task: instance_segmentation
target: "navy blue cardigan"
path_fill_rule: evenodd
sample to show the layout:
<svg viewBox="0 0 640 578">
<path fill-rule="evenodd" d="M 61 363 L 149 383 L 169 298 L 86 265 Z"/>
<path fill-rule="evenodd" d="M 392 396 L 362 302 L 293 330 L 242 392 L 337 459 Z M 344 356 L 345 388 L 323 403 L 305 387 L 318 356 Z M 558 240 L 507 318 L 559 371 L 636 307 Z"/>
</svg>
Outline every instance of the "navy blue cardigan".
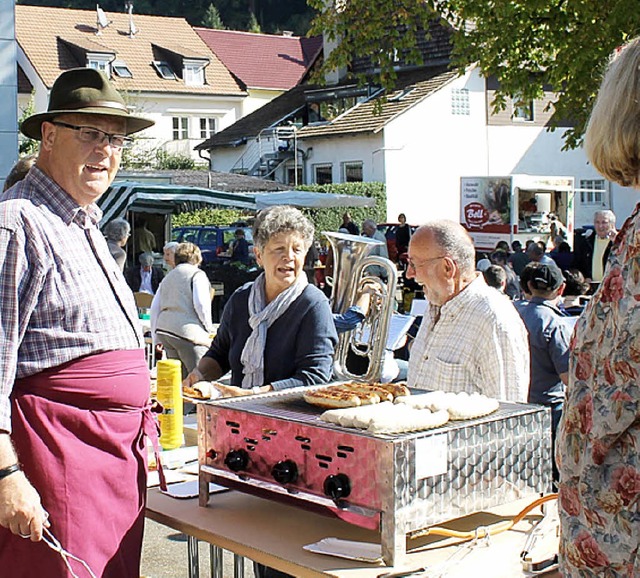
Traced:
<svg viewBox="0 0 640 578">
<path fill-rule="evenodd" d="M 282 316 L 275 321 L 268 330 L 264 358 L 264 383 L 251 386 L 270 384 L 274 390 L 329 382 L 332 374 L 333 356 L 337 338 L 335 326 L 327 297 L 316 287 L 309 284 Z M 216 360 L 225 373 L 231 369 L 231 385 L 242 387 L 243 369 L 240 359 L 242 351 L 251 331 L 248 321 L 248 299 L 252 283 L 248 283 L 234 292 L 225 306 L 219 329 L 206 356 Z"/>
</svg>

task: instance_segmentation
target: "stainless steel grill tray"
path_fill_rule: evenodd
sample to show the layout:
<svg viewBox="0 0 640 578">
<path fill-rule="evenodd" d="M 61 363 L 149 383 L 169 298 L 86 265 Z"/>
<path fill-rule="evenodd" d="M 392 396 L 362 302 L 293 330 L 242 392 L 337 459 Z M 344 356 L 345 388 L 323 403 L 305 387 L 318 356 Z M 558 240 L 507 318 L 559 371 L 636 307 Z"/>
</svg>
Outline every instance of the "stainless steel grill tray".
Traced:
<svg viewBox="0 0 640 578">
<path fill-rule="evenodd" d="M 439 428 L 421 432 L 397 434 L 375 434 L 320 421 L 322 410 L 306 403 L 303 398 L 305 387 L 262 395 L 225 399 L 199 405 L 199 428 L 201 505 L 208 502 L 208 481 L 214 481 L 245 491 L 309 508 L 322 509 L 351 523 L 380 529 L 385 562 L 396 563 L 406 554 L 406 534 L 440 522 L 549 490 L 551 477 L 550 410 L 537 405 L 502 403 L 497 411 L 485 417 L 467 421 L 450 422 Z M 345 480 L 349 490 L 346 496 L 341 494 Z M 228 460 L 229 454 L 242 459 Z M 329 480 L 332 492 L 326 493 Z M 339 491 L 334 494 L 336 479 Z"/>
</svg>

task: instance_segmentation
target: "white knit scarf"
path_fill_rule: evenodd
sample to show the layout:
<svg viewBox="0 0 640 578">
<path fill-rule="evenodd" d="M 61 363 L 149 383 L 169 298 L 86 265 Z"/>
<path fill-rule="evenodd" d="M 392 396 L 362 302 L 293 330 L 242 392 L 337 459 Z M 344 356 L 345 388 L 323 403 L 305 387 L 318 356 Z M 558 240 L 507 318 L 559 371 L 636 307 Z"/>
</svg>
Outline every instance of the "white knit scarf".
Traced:
<svg viewBox="0 0 640 578">
<path fill-rule="evenodd" d="M 305 273 L 301 272 L 297 279 L 292 285 L 282 292 L 270 303 L 266 305 L 265 282 L 265 276 L 263 272 L 254 282 L 251 288 L 248 301 L 249 318 L 248 323 L 253 331 L 247 340 L 241 355 L 241 360 L 244 375 L 242 387 L 246 389 L 264 384 L 264 351 L 266 344 L 267 330 L 289 307 L 301 294 L 309 283 Z"/>
</svg>

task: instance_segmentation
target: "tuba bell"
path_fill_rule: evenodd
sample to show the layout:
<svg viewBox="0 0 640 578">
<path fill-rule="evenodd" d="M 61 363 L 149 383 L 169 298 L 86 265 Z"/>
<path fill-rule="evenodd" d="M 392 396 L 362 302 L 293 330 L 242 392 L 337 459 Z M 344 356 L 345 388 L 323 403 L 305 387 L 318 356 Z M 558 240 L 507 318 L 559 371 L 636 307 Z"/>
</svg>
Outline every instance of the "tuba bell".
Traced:
<svg viewBox="0 0 640 578">
<path fill-rule="evenodd" d="M 332 313 L 342 314 L 354 303 L 366 283 L 375 283 L 379 289 L 376 295 L 372 295 L 368 312 L 362 323 L 356 329 L 340 334 L 334 357 L 334 374 L 341 379 L 368 382 L 380 382 L 391 315 L 394 309 L 394 301 L 398 274 L 395 266 L 389 259 L 369 254 L 382 242 L 369 238 L 348 234 L 329 232 L 323 232 L 330 242 L 333 253 L 333 274 L 331 300 Z M 364 271 L 371 266 L 381 268 L 388 275 L 386 283 L 378 276 L 368 274 Z M 363 361 L 366 368 L 362 374 L 349 370 L 353 359 Z"/>
</svg>

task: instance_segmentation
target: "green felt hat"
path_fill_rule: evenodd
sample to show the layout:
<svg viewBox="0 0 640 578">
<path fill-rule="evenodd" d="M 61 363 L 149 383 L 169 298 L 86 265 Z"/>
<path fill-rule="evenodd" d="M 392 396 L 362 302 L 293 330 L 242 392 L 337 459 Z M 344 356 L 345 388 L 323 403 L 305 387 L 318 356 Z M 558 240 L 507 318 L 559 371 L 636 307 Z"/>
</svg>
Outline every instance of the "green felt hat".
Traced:
<svg viewBox="0 0 640 578">
<path fill-rule="evenodd" d="M 78 68 L 65 71 L 56 80 L 51 90 L 48 108 L 47 112 L 35 114 L 22 121 L 20 128 L 21 132 L 28 137 L 37 140 L 41 140 L 41 127 L 42 123 L 62 114 L 78 114 L 112 116 L 126 119 L 125 134 L 132 134 L 154 125 L 154 121 L 141 117 L 132 116 L 129 112 L 123 98 L 111 84 L 104 74 L 92 68 Z"/>
</svg>

